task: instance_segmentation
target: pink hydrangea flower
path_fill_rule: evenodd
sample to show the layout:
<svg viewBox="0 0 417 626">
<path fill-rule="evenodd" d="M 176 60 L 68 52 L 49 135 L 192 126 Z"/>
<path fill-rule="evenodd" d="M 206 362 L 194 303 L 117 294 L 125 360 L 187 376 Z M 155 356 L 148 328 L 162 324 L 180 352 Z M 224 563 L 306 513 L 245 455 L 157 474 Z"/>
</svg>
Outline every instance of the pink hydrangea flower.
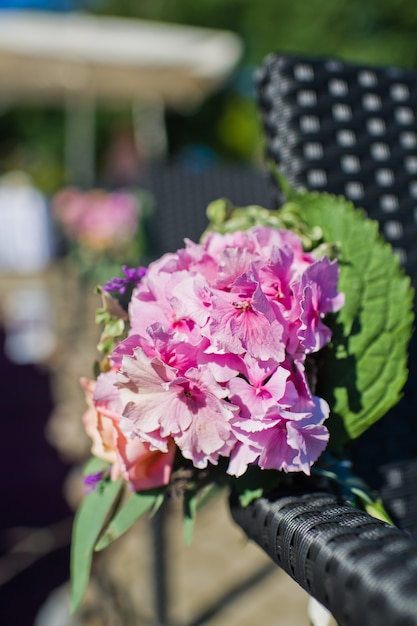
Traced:
<svg viewBox="0 0 417 626">
<path fill-rule="evenodd" d="M 300 296 L 301 313 L 300 317 L 302 325 L 299 335 L 302 340 L 302 345 L 308 354 L 319 350 L 330 341 L 331 335 L 330 329 L 322 322 L 326 313 L 338 311 L 344 305 L 344 295 L 337 292 L 338 266 L 335 261 L 331 262 L 325 257 L 311 265 L 304 271 L 300 285 L 301 289 L 296 291 Z"/>
<path fill-rule="evenodd" d="M 124 433 L 131 438 L 138 437 L 150 443 L 151 448 L 167 452 L 167 441 L 170 437 L 177 443 L 185 458 L 191 459 L 196 467 L 205 468 L 208 462 L 216 464 L 220 455 L 228 456 L 236 440 L 232 432 L 230 421 L 235 411 L 235 407 L 226 401 L 227 389 L 218 384 L 206 368 L 189 368 L 182 376 L 177 375 L 176 369 L 165 364 L 157 357 L 151 359 L 140 349 L 136 349 L 132 356 L 124 357 L 117 384 L 121 401 L 124 406 L 121 427 Z"/>
<path fill-rule="evenodd" d="M 306 356 L 322 348 L 332 337 L 324 318 L 326 314 L 338 311 L 343 304 L 343 295 L 337 291 L 338 265 L 326 257 L 319 260 L 304 251 L 298 237 L 292 232 L 263 227 L 223 235 L 212 232 L 201 245 L 187 240 L 184 248 L 173 254 L 167 254 L 151 264 L 133 292 L 129 307 L 130 330 L 127 338 L 120 342 L 109 358 L 116 372 L 111 379 L 112 389 L 110 395 L 102 394 L 108 409 L 114 400 L 119 417 L 118 426 L 126 441 L 144 443 L 153 451 L 167 455 L 172 441 L 184 458 L 200 469 L 217 464 L 222 456 L 229 459 L 228 473 L 240 477 L 252 463 L 266 469 L 308 472 L 327 444 L 328 434 L 325 422 L 330 410 L 325 401 L 312 395 L 305 371 Z"/>
<path fill-rule="evenodd" d="M 328 405 L 321 399 L 313 397 L 310 408 L 299 412 L 280 409 L 277 404 L 269 408 L 262 420 L 240 420 L 233 426 L 240 443 L 232 452 L 228 473 L 238 476 L 242 475 L 246 470 L 248 465 L 256 461 L 261 468 L 282 470 L 286 472 L 299 471 L 309 474 L 311 465 L 315 462 L 327 445 L 329 434 L 323 423 L 329 413 Z"/>
<path fill-rule="evenodd" d="M 290 379 L 290 371 L 274 360 L 260 361 L 247 353 L 243 359 L 241 371 L 242 376 L 236 376 L 229 382 L 228 387 L 230 391 L 230 400 L 240 408 L 240 415 L 246 419 L 262 419 L 269 408 L 275 406 L 278 401 L 281 407 L 291 407 L 299 398 L 293 382 Z"/>
</svg>

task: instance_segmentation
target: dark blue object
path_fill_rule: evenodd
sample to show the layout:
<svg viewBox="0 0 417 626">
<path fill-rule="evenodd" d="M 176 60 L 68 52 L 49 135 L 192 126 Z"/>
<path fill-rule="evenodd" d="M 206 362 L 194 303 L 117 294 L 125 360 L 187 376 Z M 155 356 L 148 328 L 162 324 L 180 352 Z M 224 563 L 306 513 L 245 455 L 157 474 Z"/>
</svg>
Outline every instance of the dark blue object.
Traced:
<svg viewBox="0 0 417 626">
<path fill-rule="evenodd" d="M 0 0 L 0 10 L 23 9 L 21 10 L 39 9 L 49 11 L 69 11 L 83 9 L 94 3 L 88 0 Z"/>
</svg>

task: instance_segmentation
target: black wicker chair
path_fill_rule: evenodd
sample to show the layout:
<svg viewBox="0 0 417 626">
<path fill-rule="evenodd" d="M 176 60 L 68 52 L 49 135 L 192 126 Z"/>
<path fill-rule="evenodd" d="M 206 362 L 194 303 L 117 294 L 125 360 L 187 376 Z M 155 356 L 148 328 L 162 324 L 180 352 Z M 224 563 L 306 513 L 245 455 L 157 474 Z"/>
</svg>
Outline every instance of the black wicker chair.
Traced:
<svg viewBox="0 0 417 626">
<path fill-rule="evenodd" d="M 397 406 L 353 444 L 350 453 L 354 471 L 382 494 L 385 505 L 398 527 L 389 526 L 354 508 L 335 495 L 301 488 L 298 494 L 273 493 L 244 509 L 232 497 L 231 508 L 233 518 L 283 569 L 332 613 L 341 626 L 417 626 L 417 400 L 415 390 L 417 345 L 414 336 L 410 346 L 409 368 L 410 374 L 403 398 Z M 381 231 L 396 250 L 415 287 L 417 283 L 417 73 L 396 68 L 370 67 L 348 64 L 335 59 L 320 59 L 274 54 L 266 58 L 257 75 L 259 102 L 266 139 L 268 158 L 273 160 L 292 185 L 345 195 L 379 222 Z M 282 201 L 280 188 L 275 187 L 276 205 Z"/>
<path fill-rule="evenodd" d="M 174 162 L 154 165 L 148 169 L 142 182 L 143 186 L 153 194 L 155 210 L 149 221 L 149 230 L 150 252 L 154 259 L 165 253 L 183 247 L 185 236 L 197 242 L 208 223 L 206 208 L 212 200 L 225 196 L 238 206 L 244 206 L 256 202 L 263 206 L 269 206 L 273 200 L 273 190 L 269 184 L 268 177 L 263 169 L 240 165 L 232 165 L 224 163 L 211 164 L 195 169 Z"/>
</svg>

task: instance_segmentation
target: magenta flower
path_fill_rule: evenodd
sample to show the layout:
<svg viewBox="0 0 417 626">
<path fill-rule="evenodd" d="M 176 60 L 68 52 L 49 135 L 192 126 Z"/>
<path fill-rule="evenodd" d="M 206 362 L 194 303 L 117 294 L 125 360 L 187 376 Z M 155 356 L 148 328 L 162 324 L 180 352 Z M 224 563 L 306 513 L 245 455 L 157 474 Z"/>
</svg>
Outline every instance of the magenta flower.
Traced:
<svg viewBox="0 0 417 626">
<path fill-rule="evenodd" d="M 242 288 L 237 292 L 217 292 L 213 294 L 210 326 L 210 333 L 214 347 L 223 352 L 229 352 L 241 355 L 247 352 L 262 360 L 273 358 L 279 362 L 285 359 L 284 327 L 283 320 L 278 320 L 270 303 L 263 292 L 260 285 L 253 276 L 245 276 L 242 281 Z"/>
<path fill-rule="evenodd" d="M 299 335 L 306 353 L 316 352 L 329 342 L 331 337 L 331 330 L 323 323 L 324 314 L 337 311 L 344 305 L 344 295 L 337 292 L 338 266 L 335 261 L 331 262 L 325 257 L 307 268 L 301 279 L 300 299 L 301 313 L 300 318 L 302 325 Z"/>
<path fill-rule="evenodd" d="M 266 437 L 261 439 L 263 446 L 258 465 L 264 469 L 281 469 L 285 471 L 301 471 L 310 475 L 310 468 L 326 447 L 329 437 L 329 432 L 322 422 L 328 417 L 330 407 L 321 399 L 315 398 L 310 412 L 296 414 L 283 412 L 279 415 L 271 410 L 268 419 L 273 423 L 276 416 L 276 423 L 274 428 L 269 428 L 264 431 Z"/>
<path fill-rule="evenodd" d="M 289 380 L 290 372 L 272 359 L 265 361 L 259 361 L 247 353 L 243 359 L 242 376 L 237 376 L 231 380 L 228 385 L 230 392 L 230 400 L 240 408 L 240 414 L 242 418 L 263 419 L 269 408 L 273 407 L 279 402 L 280 406 L 290 407 L 297 401 L 298 397 L 294 384 Z"/>
<path fill-rule="evenodd" d="M 233 475 L 240 476 L 245 472 L 248 465 L 256 462 L 263 469 L 275 469 L 287 472 L 302 471 L 309 475 L 311 465 L 315 462 L 326 446 L 329 438 L 329 432 L 322 422 L 328 417 L 329 411 L 328 405 L 321 399 L 314 398 L 309 410 L 299 412 L 283 410 L 277 405 L 269 409 L 262 420 L 240 420 L 233 424 L 234 431 L 241 444 L 232 451 L 228 472 Z"/>
</svg>

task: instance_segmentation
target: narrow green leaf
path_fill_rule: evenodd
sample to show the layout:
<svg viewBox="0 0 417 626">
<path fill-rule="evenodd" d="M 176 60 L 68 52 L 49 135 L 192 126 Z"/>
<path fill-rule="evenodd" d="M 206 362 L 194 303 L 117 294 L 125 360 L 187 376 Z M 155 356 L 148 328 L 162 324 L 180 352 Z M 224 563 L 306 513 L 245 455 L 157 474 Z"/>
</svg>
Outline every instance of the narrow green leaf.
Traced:
<svg viewBox="0 0 417 626">
<path fill-rule="evenodd" d="M 120 507 L 100 538 L 95 547 L 95 551 L 101 551 L 127 531 L 141 516 L 154 506 L 158 495 L 150 495 L 146 493 L 132 493 L 124 504 Z"/>
<path fill-rule="evenodd" d="M 87 476 L 93 474 L 101 472 L 105 473 L 110 467 L 109 463 L 103 460 L 96 457 L 91 457 L 84 466 L 83 471 L 83 476 Z"/>
<path fill-rule="evenodd" d="M 164 501 L 165 497 L 165 489 L 161 489 L 153 491 L 155 498 L 150 515 L 151 517 L 155 516 L 158 511 L 162 505 Z"/>
<path fill-rule="evenodd" d="M 105 480 L 93 491 L 85 496 L 78 509 L 74 519 L 71 546 L 71 557 L 70 561 L 71 577 L 71 611 L 75 612 L 79 606 L 82 599 L 89 580 L 93 552 L 95 544 L 104 524 L 120 493 L 123 486 L 123 480 L 115 481 Z M 86 468 L 87 473 L 95 473 L 90 470 L 98 465 L 95 459 Z"/>
<path fill-rule="evenodd" d="M 224 489 L 224 485 L 219 484 L 215 482 L 211 482 L 202 487 L 190 488 L 185 491 L 183 505 L 185 545 L 190 546 L 194 530 L 196 518 L 198 510 Z"/>
<path fill-rule="evenodd" d="M 368 514 L 377 519 L 385 522 L 391 525 L 394 525 L 394 523 L 388 514 L 383 504 L 381 499 L 374 500 L 370 497 L 368 493 L 363 490 L 355 488 L 350 489 L 354 495 L 360 500 L 362 506 Z"/>
<path fill-rule="evenodd" d="M 203 488 L 199 495 L 197 503 L 197 510 L 201 509 L 205 505 L 214 497 L 216 497 L 226 486 L 213 482 L 207 485 L 207 486 Z"/>
<path fill-rule="evenodd" d="M 197 508 L 197 495 L 196 491 L 192 490 L 187 490 L 184 495 L 184 531 L 185 543 L 188 547 L 191 544 L 195 523 Z"/>
</svg>

